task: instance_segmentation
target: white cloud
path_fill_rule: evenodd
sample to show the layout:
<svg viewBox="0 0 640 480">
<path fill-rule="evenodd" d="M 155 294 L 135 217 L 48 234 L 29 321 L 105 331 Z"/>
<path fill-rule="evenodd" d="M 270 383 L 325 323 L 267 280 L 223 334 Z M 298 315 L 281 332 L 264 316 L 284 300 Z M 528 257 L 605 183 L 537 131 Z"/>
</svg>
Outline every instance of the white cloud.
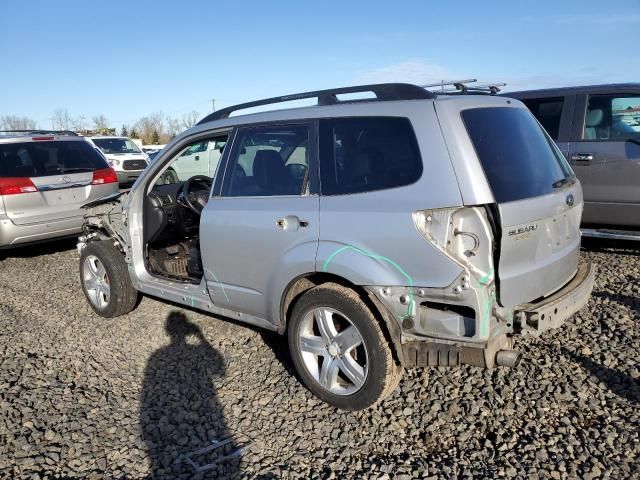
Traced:
<svg viewBox="0 0 640 480">
<path fill-rule="evenodd" d="M 425 60 L 417 60 L 409 60 L 395 64 L 361 72 L 355 79 L 356 83 L 364 84 L 377 83 L 400 82 L 418 84 L 434 83 L 442 80 L 451 79 L 452 73 L 444 67 Z"/>
<path fill-rule="evenodd" d="M 397 82 L 403 82 L 421 85 L 438 82 L 442 80 L 456 80 L 477 78 L 479 85 L 495 82 L 507 84 L 501 88 L 504 92 L 520 90 L 609 83 L 635 82 L 640 72 L 640 67 L 630 66 L 623 69 L 609 69 L 596 65 L 587 65 L 574 71 L 566 72 L 541 71 L 533 74 L 518 74 L 516 70 L 493 74 L 489 76 L 477 76 L 473 74 L 462 74 L 440 65 L 421 59 L 411 59 L 405 61 L 360 72 L 353 78 L 353 83 L 358 84 Z M 435 92 L 438 88 L 432 88 Z"/>
<path fill-rule="evenodd" d="M 507 84 L 502 91 L 513 91 L 546 88 L 551 88 L 597 84 L 629 82 L 634 81 L 635 78 L 631 72 L 607 71 L 593 67 L 585 67 L 575 75 L 567 74 L 546 74 L 544 73 L 532 75 L 512 76 L 500 79 Z"/>
</svg>

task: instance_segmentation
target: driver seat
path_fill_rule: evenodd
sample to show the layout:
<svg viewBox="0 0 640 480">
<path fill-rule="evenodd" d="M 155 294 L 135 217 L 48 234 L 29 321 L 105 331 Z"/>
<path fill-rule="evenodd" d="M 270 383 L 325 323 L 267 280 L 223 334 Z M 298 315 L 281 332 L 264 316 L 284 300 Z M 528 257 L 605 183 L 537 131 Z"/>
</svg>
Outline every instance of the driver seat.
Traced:
<svg viewBox="0 0 640 480">
<path fill-rule="evenodd" d="M 261 195 L 277 195 L 292 194 L 291 189 L 292 184 L 289 172 L 285 166 L 281 156 L 276 150 L 257 150 L 254 160 L 253 167 L 253 173 L 254 179 L 261 191 Z"/>
</svg>

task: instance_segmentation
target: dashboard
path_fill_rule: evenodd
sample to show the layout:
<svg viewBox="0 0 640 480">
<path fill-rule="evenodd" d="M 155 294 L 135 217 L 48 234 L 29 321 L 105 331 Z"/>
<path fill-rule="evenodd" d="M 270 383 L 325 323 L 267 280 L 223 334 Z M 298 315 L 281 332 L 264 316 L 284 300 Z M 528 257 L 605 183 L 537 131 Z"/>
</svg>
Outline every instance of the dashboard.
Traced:
<svg viewBox="0 0 640 480">
<path fill-rule="evenodd" d="M 174 240 L 178 241 L 190 237 L 197 236 L 199 227 L 199 216 L 185 204 L 183 188 L 184 182 L 174 184 L 156 185 L 148 195 L 145 207 L 144 228 L 146 242 L 162 242 Z"/>
</svg>

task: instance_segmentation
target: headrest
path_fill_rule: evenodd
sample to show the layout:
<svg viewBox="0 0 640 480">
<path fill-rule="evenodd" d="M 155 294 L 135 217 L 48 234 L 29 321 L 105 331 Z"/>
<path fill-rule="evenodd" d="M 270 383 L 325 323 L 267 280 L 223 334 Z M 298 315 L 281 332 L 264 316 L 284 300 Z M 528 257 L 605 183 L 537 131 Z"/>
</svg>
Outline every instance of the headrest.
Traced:
<svg viewBox="0 0 640 480">
<path fill-rule="evenodd" d="M 588 111 L 586 117 L 585 122 L 585 126 L 588 128 L 592 127 L 596 127 L 600 125 L 603 119 L 604 113 L 602 109 L 593 109 Z"/>
<path fill-rule="evenodd" d="M 287 174 L 282 158 L 278 152 L 274 150 L 268 150 L 258 150 L 255 155 L 253 166 L 253 174 L 258 185 L 265 188 L 275 182 L 282 182 Z"/>
</svg>

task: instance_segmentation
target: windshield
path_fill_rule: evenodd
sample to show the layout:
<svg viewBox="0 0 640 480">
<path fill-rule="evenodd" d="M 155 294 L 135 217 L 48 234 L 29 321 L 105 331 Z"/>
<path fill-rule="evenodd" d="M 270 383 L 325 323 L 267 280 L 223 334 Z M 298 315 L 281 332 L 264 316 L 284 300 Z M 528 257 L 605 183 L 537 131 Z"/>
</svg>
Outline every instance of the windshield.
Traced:
<svg viewBox="0 0 640 480">
<path fill-rule="evenodd" d="M 55 175 L 70 173 L 90 172 L 99 169 L 108 168 L 107 163 L 91 144 L 85 141 L 40 141 L 32 142 L 0 144 L 0 178 L 17 177 L 33 177 Z"/>
<path fill-rule="evenodd" d="M 91 139 L 96 146 L 97 146 L 106 154 L 140 153 L 140 151 L 134 142 L 129 139 L 121 138 L 107 138 L 95 139 Z"/>
<path fill-rule="evenodd" d="M 574 175 L 567 162 L 554 143 L 528 110 L 508 107 L 472 108 L 462 112 L 462 117 L 497 202 L 501 203 L 548 194 L 567 183 Z"/>
</svg>

